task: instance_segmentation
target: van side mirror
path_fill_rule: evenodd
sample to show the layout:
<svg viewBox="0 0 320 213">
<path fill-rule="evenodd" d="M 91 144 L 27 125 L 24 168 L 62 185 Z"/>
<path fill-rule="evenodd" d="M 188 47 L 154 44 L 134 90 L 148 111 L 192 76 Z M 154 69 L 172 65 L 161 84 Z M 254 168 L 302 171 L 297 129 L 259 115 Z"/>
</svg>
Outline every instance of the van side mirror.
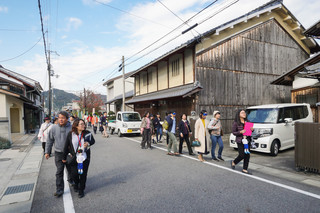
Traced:
<svg viewBox="0 0 320 213">
<path fill-rule="evenodd" d="M 285 118 L 284 120 L 286 125 L 293 122 L 293 119 L 291 118 Z"/>
</svg>

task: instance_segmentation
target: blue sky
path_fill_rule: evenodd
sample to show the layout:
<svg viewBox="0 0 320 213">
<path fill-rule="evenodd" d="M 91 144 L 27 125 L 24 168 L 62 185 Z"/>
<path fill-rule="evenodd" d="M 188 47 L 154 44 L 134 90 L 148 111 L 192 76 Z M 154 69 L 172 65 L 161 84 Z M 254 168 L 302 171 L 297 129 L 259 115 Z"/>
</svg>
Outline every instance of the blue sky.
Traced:
<svg viewBox="0 0 320 213">
<path fill-rule="evenodd" d="M 151 43 L 177 26 L 183 23 L 155 0 L 96 0 L 103 3 L 131 13 L 124 13 L 92 0 L 41 0 L 41 4 L 46 40 L 50 45 L 50 51 L 56 51 L 59 56 L 51 52 L 51 62 L 53 69 L 60 78 L 53 78 L 53 87 L 70 91 L 78 91 L 86 87 L 102 93 L 106 90 L 102 85 L 102 79 L 118 75 L 115 71 L 123 54 L 127 58 Z M 12 0 L 0 0 L 0 64 L 6 68 L 15 71 L 39 81 L 44 89 L 48 88 L 47 76 L 38 5 L 38 1 Z M 202 33 L 218 25 L 252 10 L 269 1 L 267 0 L 241 0 L 214 18 L 197 27 L 195 31 L 193 30 L 135 62 L 126 67 L 127 72 L 132 71 L 195 36 L 197 32 Z M 304 27 L 308 27 L 320 19 L 320 3 L 315 0 L 284 0 L 284 4 L 297 18 Z M 161 0 L 164 4 L 185 20 L 213 1 L 207 0 Z M 232 0 L 221 0 L 191 21 L 190 25 L 207 17 L 225 4 L 230 3 Z M 148 52 L 182 32 L 188 26 L 185 26 L 146 51 L 128 61 L 129 62 Z M 12 59 L 33 47 L 31 50 L 19 57 Z"/>
</svg>

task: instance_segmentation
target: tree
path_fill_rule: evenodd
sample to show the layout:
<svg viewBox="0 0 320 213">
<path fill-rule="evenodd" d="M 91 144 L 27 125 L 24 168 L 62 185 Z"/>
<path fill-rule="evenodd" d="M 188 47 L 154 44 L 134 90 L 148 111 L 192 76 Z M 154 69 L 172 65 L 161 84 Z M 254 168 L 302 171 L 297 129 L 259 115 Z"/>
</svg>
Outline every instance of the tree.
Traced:
<svg viewBox="0 0 320 213">
<path fill-rule="evenodd" d="M 94 94 L 93 91 L 89 90 L 84 90 L 84 93 L 80 94 L 80 100 L 79 105 L 82 112 L 84 109 L 86 113 L 91 113 L 93 112 L 93 108 L 95 108 L 95 111 L 98 112 L 101 108 L 102 105 L 104 105 L 103 100 L 102 102 L 101 95 L 99 94 Z"/>
</svg>

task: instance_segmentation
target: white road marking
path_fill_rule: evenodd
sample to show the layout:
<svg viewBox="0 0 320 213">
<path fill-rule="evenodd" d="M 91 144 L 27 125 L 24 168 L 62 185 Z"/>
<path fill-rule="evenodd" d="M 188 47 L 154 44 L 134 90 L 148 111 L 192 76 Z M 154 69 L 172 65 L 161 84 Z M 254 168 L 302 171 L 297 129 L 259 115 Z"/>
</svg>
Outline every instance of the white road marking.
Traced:
<svg viewBox="0 0 320 213">
<path fill-rule="evenodd" d="M 69 184 L 67 180 L 67 171 L 65 167 L 64 174 L 64 187 L 65 185 L 63 197 L 64 207 L 64 212 L 67 213 L 75 213 L 75 211 L 71 194 Z"/>
<path fill-rule="evenodd" d="M 212 166 L 229 171 L 230 172 L 237 173 L 235 174 L 246 176 L 246 177 L 261 181 L 262 182 L 269 183 L 269 184 L 277 186 L 302 194 L 318 199 L 320 199 L 320 195 L 312 193 L 296 188 L 283 184 L 268 180 L 267 179 L 251 175 L 248 175 L 238 171 L 222 166 L 205 161 L 205 162 L 202 163 Z M 199 161 L 199 159 L 192 157 L 184 155 L 181 155 L 181 156 L 192 160 Z M 155 146 L 153 146 L 154 148 L 168 152 L 167 151 L 167 149 L 161 147 Z M 133 141 L 137 143 L 141 143 L 142 142 L 134 139 L 124 137 L 127 139 Z"/>
</svg>

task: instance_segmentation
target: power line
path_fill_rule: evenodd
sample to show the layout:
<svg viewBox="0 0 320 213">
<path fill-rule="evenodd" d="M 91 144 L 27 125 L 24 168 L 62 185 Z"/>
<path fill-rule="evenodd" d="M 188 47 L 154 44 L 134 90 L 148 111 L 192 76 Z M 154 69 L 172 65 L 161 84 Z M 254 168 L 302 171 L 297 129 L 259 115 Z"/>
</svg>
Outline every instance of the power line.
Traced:
<svg viewBox="0 0 320 213">
<path fill-rule="evenodd" d="M 180 25 L 172 31 L 171 31 L 164 36 L 154 42 L 141 50 L 128 58 L 124 61 L 127 61 L 136 55 L 140 53 L 159 41 L 163 39 L 165 37 L 170 34 L 177 29 L 181 28 L 183 25 L 187 23 L 196 16 L 211 6 L 219 0 L 215 0 L 215 1 L 211 3 L 207 6 L 198 12 L 182 24 Z M 127 66 L 137 61 L 146 56 L 174 40 L 181 36 L 183 34 L 180 34 L 162 44 L 152 50 L 148 52 L 136 59 L 125 65 Z M 239 1 L 240 0 L 235 0 L 235 1 L 217 11 L 217 12 L 198 23 L 197 26 L 205 22 L 210 19 L 224 10 L 228 8 Z M 118 68 L 115 68 L 106 78 L 112 74 L 116 73 L 116 72 Z M 203 35 L 198 36 L 201 38 Z"/>
<path fill-rule="evenodd" d="M 181 18 L 174 12 L 163 3 L 162 1 L 158 0 L 157 1 L 164 7 L 175 16 L 184 23 L 186 22 Z M 201 34 L 195 30 L 199 35 Z M 186 23 L 189 27 L 190 27 L 190 25 Z"/>
<path fill-rule="evenodd" d="M 180 34 L 178 35 L 164 43 L 160 45 L 152 50 L 148 52 L 136 59 L 132 61 L 131 62 L 126 64 L 126 66 L 127 66 L 137 61 L 153 52 L 167 44 L 181 36 L 183 34 Z M 212 15 L 208 17 L 201 21 L 202 22 L 197 23 L 197 26 L 205 22 L 221 12 L 226 9 L 238 2 L 240 0 L 234 0 L 234 1 L 219 10 Z M 204 35 L 200 35 L 201 38 Z"/>
<path fill-rule="evenodd" d="M 129 57 L 125 59 L 125 62 L 129 60 L 135 56 L 139 54 L 153 45 L 157 43 L 161 40 L 175 31 L 179 29 L 183 26 L 189 22 L 195 17 L 205 10 L 210 7 L 218 1 L 219 0 L 216 0 L 212 2 L 195 14 L 186 21 L 185 21 L 177 27 L 166 34 L 158 39 L 141 50 L 137 52 Z M 158 47 L 154 50 L 151 51 L 146 54 L 145 54 L 137 59 L 136 59 L 128 64 L 125 65 L 127 65 L 131 64 L 137 61 L 147 55 L 151 52 L 152 52 L 160 48 L 162 46 Z M 104 79 L 108 79 L 111 76 L 116 73 L 118 68 L 115 68 L 109 75 L 104 78 Z M 104 4 L 95 0 L 92 0 L 102 4 Z M 175 37 L 174 39 L 175 39 L 183 34 L 179 34 L 181 35 Z M 169 41 L 164 44 L 171 42 Z"/>
<path fill-rule="evenodd" d="M 169 28 L 168 26 L 162 24 L 146 18 L 139 16 L 129 12 L 116 7 L 109 4 L 105 3 L 95 0 L 93 0 L 93 1 L 105 6 L 106 6 L 115 10 L 119 11 L 123 13 L 125 13 L 137 18 L 150 22 L 155 24 L 160 25 L 164 27 Z"/>
<path fill-rule="evenodd" d="M 177 27 L 169 32 L 152 43 L 136 53 L 131 56 L 127 58 L 126 57 L 126 61 L 127 61 L 140 53 L 147 49 L 153 45 L 157 43 L 161 40 L 175 31 L 179 29 L 183 26 L 189 22 L 196 16 L 211 6 L 219 0 L 216 0 L 214 1 L 198 12 L 183 23 L 181 24 Z"/>
<path fill-rule="evenodd" d="M 41 36 L 38 41 L 30 48 L 22 53 L 12 58 L 7 59 L 3 60 L 0 61 L 1 62 L 3 62 L 13 60 L 25 54 L 31 50 L 41 41 Z"/>
</svg>

